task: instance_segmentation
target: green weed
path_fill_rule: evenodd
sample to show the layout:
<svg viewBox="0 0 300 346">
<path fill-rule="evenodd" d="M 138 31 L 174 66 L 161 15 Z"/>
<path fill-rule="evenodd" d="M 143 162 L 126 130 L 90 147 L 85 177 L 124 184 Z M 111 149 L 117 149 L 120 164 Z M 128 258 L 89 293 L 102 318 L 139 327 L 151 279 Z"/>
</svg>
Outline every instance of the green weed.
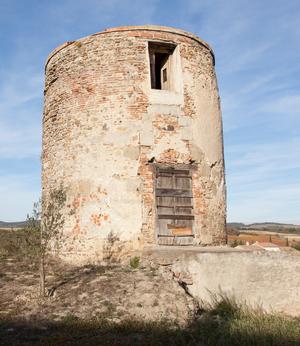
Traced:
<svg viewBox="0 0 300 346">
<path fill-rule="evenodd" d="M 136 256 L 130 259 L 130 267 L 134 269 L 137 269 L 139 266 L 140 262 L 140 258 Z"/>
</svg>

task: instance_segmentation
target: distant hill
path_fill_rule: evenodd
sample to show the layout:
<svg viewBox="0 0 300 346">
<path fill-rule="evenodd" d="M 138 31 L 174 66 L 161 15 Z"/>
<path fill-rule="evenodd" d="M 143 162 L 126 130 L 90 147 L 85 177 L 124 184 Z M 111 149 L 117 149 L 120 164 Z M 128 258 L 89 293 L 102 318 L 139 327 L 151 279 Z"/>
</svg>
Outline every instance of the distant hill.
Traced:
<svg viewBox="0 0 300 346">
<path fill-rule="evenodd" d="M 227 223 L 227 230 L 228 234 L 236 234 L 243 231 L 244 230 L 249 230 L 265 232 L 290 233 L 296 234 L 300 234 L 300 225 L 269 222 L 256 223 L 248 224 L 232 222 L 231 223 Z"/>
<path fill-rule="evenodd" d="M 300 228 L 300 225 L 290 224 L 279 223 L 269 222 L 264 222 L 262 223 L 255 223 L 247 225 L 247 228 L 257 229 L 264 228 Z"/>
<path fill-rule="evenodd" d="M 24 228 L 26 225 L 26 221 L 14 222 L 8 222 L 0 221 L 0 228 Z"/>
<path fill-rule="evenodd" d="M 238 229 L 246 227 L 246 224 L 237 222 L 229 222 L 228 224 L 227 222 L 227 227 L 233 228 L 237 228 Z"/>
<path fill-rule="evenodd" d="M 227 222 L 227 227 L 242 229 L 263 229 L 268 228 L 268 229 L 272 228 L 276 229 L 281 228 L 300 228 L 300 225 L 290 224 L 281 223 L 269 222 L 256 223 L 248 224 L 241 223 L 235 222 L 229 222 L 228 224 Z"/>
</svg>

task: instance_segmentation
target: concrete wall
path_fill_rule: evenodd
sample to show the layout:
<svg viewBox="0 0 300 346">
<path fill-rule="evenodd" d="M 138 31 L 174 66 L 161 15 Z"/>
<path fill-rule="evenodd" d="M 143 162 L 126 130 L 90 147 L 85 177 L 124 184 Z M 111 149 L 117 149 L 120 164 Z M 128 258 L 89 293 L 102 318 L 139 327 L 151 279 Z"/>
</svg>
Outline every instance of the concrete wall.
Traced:
<svg viewBox="0 0 300 346">
<path fill-rule="evenodd" d="M 222 127 L 218 90 L 215 74 L 213 53 L 207 44 L 200 39 L 186 32 L 169 28 L 152 26 L 148 27 L 129 27 L 110 29 L 58 47 L 49 57 L 46 66 L 45 97 L 43 128 L 42 182 L 44 203 L 48 204 L 50 191 L 61 188 L 66 192 L 67 202 L 61 209 L 65 222 L 60 239 L 60 252 L 71 262 L 102 261 L 106 251 L 120 255 L 156 242 L 153 163 L 186 164 L 193 162 L 197 167 L 193 175 L 193 188 L 195 212 L 195 244 L 218 244 L 225 241 L 225 192 Z M 174 59 L 177 82 L 175 91 L 151 89 L 148 49 L 148 41 L 171 42 L 177 45 Z M 116 241 L 107 242 L 108 238 Z"/>
<path fill-rule="evenodd" d="M 176 260 L 171 261 L 173 264 L 172 269 L 176 277 L 187 281 L 189 291 L 196 299 L 211 302 L 211 293 L 220 293 L 225 294 L 230 297 L 234 297 L 237 301 L 244 302 L 254 307 L 261 307 L 267 311 L 272 311 L 283 312 L 294 315 L 300 315 L 300 255 L 297 253 L 294 254 L 262 251 L 249 252 L 226 250 L 213 251 L 203 250 L 203 252 L 191 251 L 184 252 L 182 251 L 176 253 Z M 166 253 L 161 253 L 160 256 L 164 258 L 171 256 Z M 174 260 L 174 252 L 172 255 Z"/>
</svg>

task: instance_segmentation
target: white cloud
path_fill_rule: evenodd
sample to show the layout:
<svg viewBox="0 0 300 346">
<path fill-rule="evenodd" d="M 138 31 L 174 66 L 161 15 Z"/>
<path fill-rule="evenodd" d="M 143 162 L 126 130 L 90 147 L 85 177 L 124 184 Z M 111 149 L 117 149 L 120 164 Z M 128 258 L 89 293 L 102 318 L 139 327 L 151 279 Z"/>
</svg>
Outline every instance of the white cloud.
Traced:
<svg viewBox="0 0 300 346">
<path fill-rule="evenodd" d="M 297 159 L 300 157 L 300 136 L 296 137 L 281 139 L 273 140 L 268 142 L 260 143 L 249 143 L 230 145 L 227 146 L 227 151 L 230 156 L 230 161 L 231 165 L 235 166 L 244 165 L 253 165 L 270 163 L 271 162 L 276 165 L 280 162 L 289 163 L 287 162 L 292 162 L 297 165 L 300 164 Z M 278 167 L 279 169 L 282 167 Z"/>
</svg>

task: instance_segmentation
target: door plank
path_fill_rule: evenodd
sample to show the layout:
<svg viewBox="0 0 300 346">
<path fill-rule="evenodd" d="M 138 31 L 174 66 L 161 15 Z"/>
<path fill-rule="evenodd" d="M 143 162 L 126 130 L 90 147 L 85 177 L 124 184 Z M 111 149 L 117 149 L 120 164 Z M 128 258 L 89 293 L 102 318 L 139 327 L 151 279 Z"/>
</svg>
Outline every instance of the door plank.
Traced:
<svg viewBox="0 0 300 346">
<path fill-rule="evenodd" d="M 164 219 L 179 220 L 194 220 L 194 215 L 180 214 L 173 215 L 167 214 L 162 214 L 158 215 L 158 217 L 159 221 L 160 219 Z"/>
<path fill-rule="evenodd" d="M 167 188 L 169 189 L 161 188 L 157 188 L 156 192 L 156 196 L 159 197 L 167 196 L 174 197 L 180 196 L 184 197 L 188 197 L 193 198 L 192 193 L 192 191 L 185 189 L 173 189 Z"/>
</svg>

